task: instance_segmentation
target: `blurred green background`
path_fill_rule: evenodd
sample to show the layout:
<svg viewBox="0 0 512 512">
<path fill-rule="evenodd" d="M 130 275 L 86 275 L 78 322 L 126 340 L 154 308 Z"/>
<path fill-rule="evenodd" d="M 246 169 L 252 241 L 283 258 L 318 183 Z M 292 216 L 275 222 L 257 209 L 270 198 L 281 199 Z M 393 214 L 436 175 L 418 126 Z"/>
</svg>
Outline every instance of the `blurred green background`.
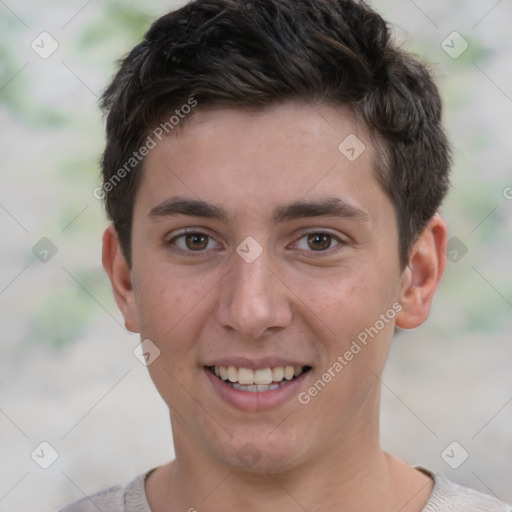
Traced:
<svg viewBox="0 0 512 512">
<path fill-rule="evenodd" d="M 48 510 L 110 485 L 124 481 L 173 457 L 167 414 L 144 369 L 131 353 L 139 340 L 125 330 L 100 263 L 101 235 L 106 223 L 103 207 L 91 191 L 100 184 L 98 162 L 103 146 L 103 123 L 96 102 L 115 69 L 115 62 L 138 42 L 152 20 L 183 2 L 80 1 L 14 2 L 0 2 L 0 102 L 1 147 L 0 225 L 1 231 L 0 308 L 2 319 L 0 378 L 0 511 Z M 511 251 L 512 201 L 506 187 L 512 187 L 511 159 L 512 70 L 510 65 L 512 5 L 494 0 L 406 1 L 376 0 L 370 3 L 394 25 L 394 37 L 431 64 L 444 97 L 446 126 L 454 148 L 453 185 L 442 212 L 449 226 L 454 252 L 428 322 L 419 329 L 398 335 L 384 376 L 382 434 L 384 447 L 409 462 L 447 473 L 450 478 L 512 502 L 512 381 L 511 316 L 512 302 Z M 455 439 L 471 454 L 458 470 L 449 468 L 439 454 Z M 44 471 L 32 461 L 30 453 L 46 439 L 60 455 L 53 465 Z M 43 59 L 34 49 L 45 30 L 59 44 L 54 53 Z M 45 262 L 39 260 L 32 247 L 46 236 L 58 251 Z M 456 30 L 469 47 L 456 59 L 444 50 Z M 45 50 L 54 43 L 46 38 Z"/>
</svg>

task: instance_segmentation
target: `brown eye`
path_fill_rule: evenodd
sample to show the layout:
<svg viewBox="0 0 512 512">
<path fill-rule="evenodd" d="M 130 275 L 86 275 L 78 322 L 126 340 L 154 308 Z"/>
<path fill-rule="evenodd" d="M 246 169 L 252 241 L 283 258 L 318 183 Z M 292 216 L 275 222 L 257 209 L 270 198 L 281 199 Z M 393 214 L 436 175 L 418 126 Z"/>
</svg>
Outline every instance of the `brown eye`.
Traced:
<svg viewBox="0 0 512 512">
<path fill-rule="evenodd" d="M 297 240 L 294 245 L 294 248 L 311 253 L 315 252 L 325 256 L 329 255 L 342 248 L 346 244 L 343 240 L 337 236 L 328 232 L 322 231 L 316 231 L 314 232 L 306 233 Z"/>
<path fill-rule="evenodd" d="M 212 249 L 215 250 L 222 248 L 212 237 L 205 233 L 201 232 L 190 231 L 181 234 L 171 239 L 165 244 L 173 251 L 179 253 L 199 256 L 208 254 Z"/>
<path fill-rule="evenodd" d="M 307 238 L 308 246 L 315 251 L 321 251 L 325 250 L 329 248 L 332 242 L 332 235 L 325 233 L 316 233 L 310 234 Z"/>
<path fill-rule="evenodd" d="M 209 236 L 201 233 L 189 233 L 185 235 L 185 243 L 187 248 L 193 251 L 204 250 L 208 245 Z"/>
</svg>

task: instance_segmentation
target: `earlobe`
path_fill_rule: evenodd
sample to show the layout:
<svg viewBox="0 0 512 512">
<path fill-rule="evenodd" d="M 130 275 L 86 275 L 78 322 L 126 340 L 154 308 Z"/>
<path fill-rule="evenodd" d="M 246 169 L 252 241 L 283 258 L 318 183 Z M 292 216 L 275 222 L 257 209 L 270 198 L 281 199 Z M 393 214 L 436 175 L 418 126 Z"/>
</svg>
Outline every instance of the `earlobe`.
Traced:
<svg viewBox="0 0 512 512">
<path fill-rule="evenodd" d="M 400 294 L 400 302 L 403 308 L 396 317 L 396 325 L 401 328 L 408 329 L 414 328 L 422 324 L 428 317 L 434 295 L 438 287 L 446 266 L 446 257 L 447 229 L 444 221 L 437 213 L 429 222 L 420 236 L 413 246 L 410 253 L 409 262 L 403 273 Z"/>
<path fill-rule="evenodd" d="M 126 328 L 132 332 L 139 332 L 138 320 L 130 269 L 122 252 L 117 233 L 113 225 L 109 225 L 106 229 L 103 235 L 102 258 L 103 266 L 109 277 L 116 302 L 124 318 Z"/>
</svg>

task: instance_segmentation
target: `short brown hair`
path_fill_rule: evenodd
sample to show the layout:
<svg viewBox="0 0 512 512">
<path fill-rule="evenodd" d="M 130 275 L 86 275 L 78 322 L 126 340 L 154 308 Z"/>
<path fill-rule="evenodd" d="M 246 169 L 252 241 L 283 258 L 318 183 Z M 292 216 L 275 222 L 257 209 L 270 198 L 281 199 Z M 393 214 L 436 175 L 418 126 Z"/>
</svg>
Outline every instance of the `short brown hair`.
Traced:
<svg viewBox="0 0 512 512">
<path fill-rule="evenodd" d="M 401 266 L 406 264 L 411 246 L 440 206 L 449 186 L 450 149 L 441 121 L 441 98 L 427 67 L 392 41 L 386 21 L 361 0 L 195 0 L 155 21 L 137 46 L 122 60 L 119 70 L 101 98 L 101 107 L 107 115 L 106 132 L 107 138 L 102 160 L 102 170 L 106 210 L 118 233 L 123 252 L 129 264 L 133 207 L 144 160 L 133 161 L 133 170 L 122 173 L 123 179 L 113 181 L 134 152 L 144 144 L 152 130 L 193 98 L 198 108 L 209 106 L 264 109 L 289 100 L 348 106 L 362 119 L 379 142 L 375 170 L 379 182 L 394 204 L 400 237 L 399 252 Z"/>
</svg>

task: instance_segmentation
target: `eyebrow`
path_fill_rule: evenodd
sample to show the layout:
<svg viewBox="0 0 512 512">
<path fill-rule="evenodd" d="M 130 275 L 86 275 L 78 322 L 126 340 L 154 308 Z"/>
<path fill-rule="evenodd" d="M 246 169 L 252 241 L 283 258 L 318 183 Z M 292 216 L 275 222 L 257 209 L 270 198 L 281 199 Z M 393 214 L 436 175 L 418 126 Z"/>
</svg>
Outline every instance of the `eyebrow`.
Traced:
<svg viewBox="0 0 512 512">
<path fill-rule="evenodd" d="M 368 214 L 359 208 L 335 197 L 332 197 L 317 201 L 299 201 L 276 207 L 272 213 L 272 219 L 276 224 L 300 218 L 324 216 L 333 216 L 363 221 L 368 221 Z M 148 216 L 154 219 L 182 215 L 212 219 L 228 224 L 228 216 L 225 210 L 218 206 L 201 200 L 178 197 L 172 197 L 151 208 Z"/>
</svg>

